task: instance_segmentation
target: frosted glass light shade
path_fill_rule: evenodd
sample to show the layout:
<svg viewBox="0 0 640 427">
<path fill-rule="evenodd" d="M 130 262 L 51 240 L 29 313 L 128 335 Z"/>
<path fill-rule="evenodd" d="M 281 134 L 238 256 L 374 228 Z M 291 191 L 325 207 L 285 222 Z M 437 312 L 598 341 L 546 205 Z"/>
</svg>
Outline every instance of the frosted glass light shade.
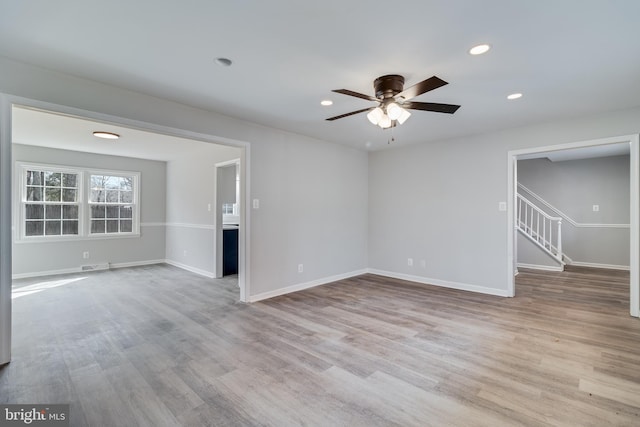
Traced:
<svg viewBox="0 0 640 427">
<path fill-rule="evenodd" d="M 398 123 L 402 125 L 411 115 L 411 113 L 405 109 L 402 109 L 402 112 L 398 119 L 397 118 Z"/>
<path fill-rule="evenodd" d="M 401 115 L 403 111 L 403 110 L 399 105 L 394 102 L 392 102 L 387 105 L 386 110 L 387 114 L 391 120 L 397 120 Z"/>
<path fill-rule="evenodd" d="M 375 125 L 379 124 L 380 121 L 384 114 L 383 110 L 379 107 L 378 107 L 370 111 L 367 115 L 367 117 L 370 122 Z"/>
<path fill-rule="evenodd" d="M 389 117 L 388 115 L 383 115 L 379 122 L 378 121 L 378 126 L 379 126 L 384 129 L 391 127 L 392 121 Z"/>
</svg>

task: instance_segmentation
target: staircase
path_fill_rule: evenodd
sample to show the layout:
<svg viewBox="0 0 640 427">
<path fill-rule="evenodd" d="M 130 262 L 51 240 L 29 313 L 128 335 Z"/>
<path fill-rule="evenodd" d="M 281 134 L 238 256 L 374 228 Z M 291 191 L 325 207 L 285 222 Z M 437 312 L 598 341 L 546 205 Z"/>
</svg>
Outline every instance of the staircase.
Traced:
<svg viewBox="0 0 640 427">
<path fill-rule="evenodd" d="M 565 264 L 563 258 L 561 229 L 562 221 L 562 217 L 554 217 L 547 214 L 519 193 L 517 195 L 517 215 L 516 226 L 518 231 L 559 263 L 563 269 Z"/>
</svg>

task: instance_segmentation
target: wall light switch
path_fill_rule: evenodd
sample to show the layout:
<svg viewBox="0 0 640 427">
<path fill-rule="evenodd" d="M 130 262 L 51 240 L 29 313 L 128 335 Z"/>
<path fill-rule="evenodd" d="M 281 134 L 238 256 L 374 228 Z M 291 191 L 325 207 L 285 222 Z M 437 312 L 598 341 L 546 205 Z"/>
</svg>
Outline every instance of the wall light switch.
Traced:
<svg viewBox="0 0 640 427">
<path fill-rule="evenodd" d="M 207 204 L 207 209 L 210 213 L 211 209 L 211 204 L 209 204 L 211 203 Z"/>
<path fill-rule="evenodd" d="M 507 203 L 505 202 L 499 202 L 499 203 L 498 207 L 499 211 L 506 211 L 507 209 Z"/>
<path fill-rule="evenodd" d="M 592 210 L 593 208 L 593 212 L 598 212 L 599 210 L 599 205 L 593 205 Z"/>
<path fill-rule="evenodd" d="M 413 266 L 413 260 L 412 258 L 408 258 L 407 263 L 408 266 Z"/>
<path fill-rule="evenodd" d="M 253 199 L 252 203 L 253 209 L 259 209 L 259 199 Z"/>
</svg>

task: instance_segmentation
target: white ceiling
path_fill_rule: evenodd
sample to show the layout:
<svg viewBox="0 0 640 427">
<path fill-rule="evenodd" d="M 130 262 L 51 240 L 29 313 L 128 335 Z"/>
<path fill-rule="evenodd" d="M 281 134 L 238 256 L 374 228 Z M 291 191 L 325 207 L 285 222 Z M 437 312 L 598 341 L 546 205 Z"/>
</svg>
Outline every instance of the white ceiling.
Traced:
<svg viewBox="0 0 640 427">
<path fill-rule="evenodd" d="M 12 139 L 14 143 L 47 147 L 91 153 L 121 156 L 161 161 L 174 160 L 186 155 L 192 155 L 195 151 L 199 152 L 211 147 L 210 143 L 197 141 L 153 133 L 84 119 L 45 112 L 26 108 L 14 107 L 12 111 Z M 121 136 L 118 140 L 101 139 L 93 136 L 93 131 L 103 131 L 115 133 Z"/>
<path fill-rule="evenodd" d="M 324 118 L 371 106 L 371 102 L 334 93 L 330 89 L 347 89 L 373 95 L 372 81 L 383 74 L 402 74 L 410 86 L 435 74 L 450 84 L 414 99 L 463 105 L 454 115 L 415 111 L 408 121 L 394 131 L 397 145 L 430 141 L 631 107 L 640 105 L 640 38 L 637 34 L 640 1 L 634 0 L 437 0 L 394 1 L 328 0 L 309 2 L 297 0 L 189 0 L 181 2 L 142 0 L 89 1 L 85 0 L 0 0 L 0 55 L 37 65 L 309 136 L 362 148 L 370 141 L 371 149 L 386 147 L 390 133 L 370 124 L 363 113 L 329 123 Z M 468 49 L 479 42 L 492 44 L 491 52 L 477 57 L 467 54 Z M 230 68 L 216 65 L 215 57 L 227 57 L 234 61 Z M 506 96 L 516 91 L 525 94 L 520 100 L 506 101 Z M 321 99 L 333 99 L 332 107 L 320 107 Z"/>
</svg>

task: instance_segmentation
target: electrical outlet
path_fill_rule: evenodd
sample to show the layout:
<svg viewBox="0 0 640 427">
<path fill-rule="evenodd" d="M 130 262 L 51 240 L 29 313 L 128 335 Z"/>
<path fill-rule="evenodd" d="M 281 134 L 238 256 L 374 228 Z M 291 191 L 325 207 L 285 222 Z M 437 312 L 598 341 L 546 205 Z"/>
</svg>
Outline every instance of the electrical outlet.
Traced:
<svg viewBox="0 0 640 427">
<path fill-rule="evenodd" d="M 412 258 L 408 258 L 407 263 L 408 266 L 413 266 L 413 260 Z"/>
<path fill-rule="evenodd" d="M 599 212 L 599 205 L 594 205 L 592 206 L 593 212 Z"/>
<path fill-rule="evenodd" d="M 506 211 L 507 209 L 507 203 L 505 202 L 499 202 L 498 206 L 498 210 L 501 211 Z"/>
<path fill-rule="evenodd" d="M 84 253 L 83 251 L 82 257 L 83 255 L 83 259 L 89 259 L 90 255 L 91 254 L 87 251 L 85 251 Z"/>
<path fill-rule="evenodd" d="M 424 259 L 420 261 L 420 265 L 422 268 L 426 268 L 426 259 L 425 261 Z"/>
<path fill-rule="evenodd" d="M 253 199 L 252 203 L 253 209 L 259 209 L 260 204 L 259 199 Z"/>
<path fill-rule="evenodd" d="M 210 213 L 211 209 L 211 204 L 209 204 L 211 203 L 207 204 L 207 209 Z"/>
<path fill-rule="evenodd" d="M 298 264 L 298 273 L 302 273 L 304 269 L 303 264 Z"/>
</svg>

